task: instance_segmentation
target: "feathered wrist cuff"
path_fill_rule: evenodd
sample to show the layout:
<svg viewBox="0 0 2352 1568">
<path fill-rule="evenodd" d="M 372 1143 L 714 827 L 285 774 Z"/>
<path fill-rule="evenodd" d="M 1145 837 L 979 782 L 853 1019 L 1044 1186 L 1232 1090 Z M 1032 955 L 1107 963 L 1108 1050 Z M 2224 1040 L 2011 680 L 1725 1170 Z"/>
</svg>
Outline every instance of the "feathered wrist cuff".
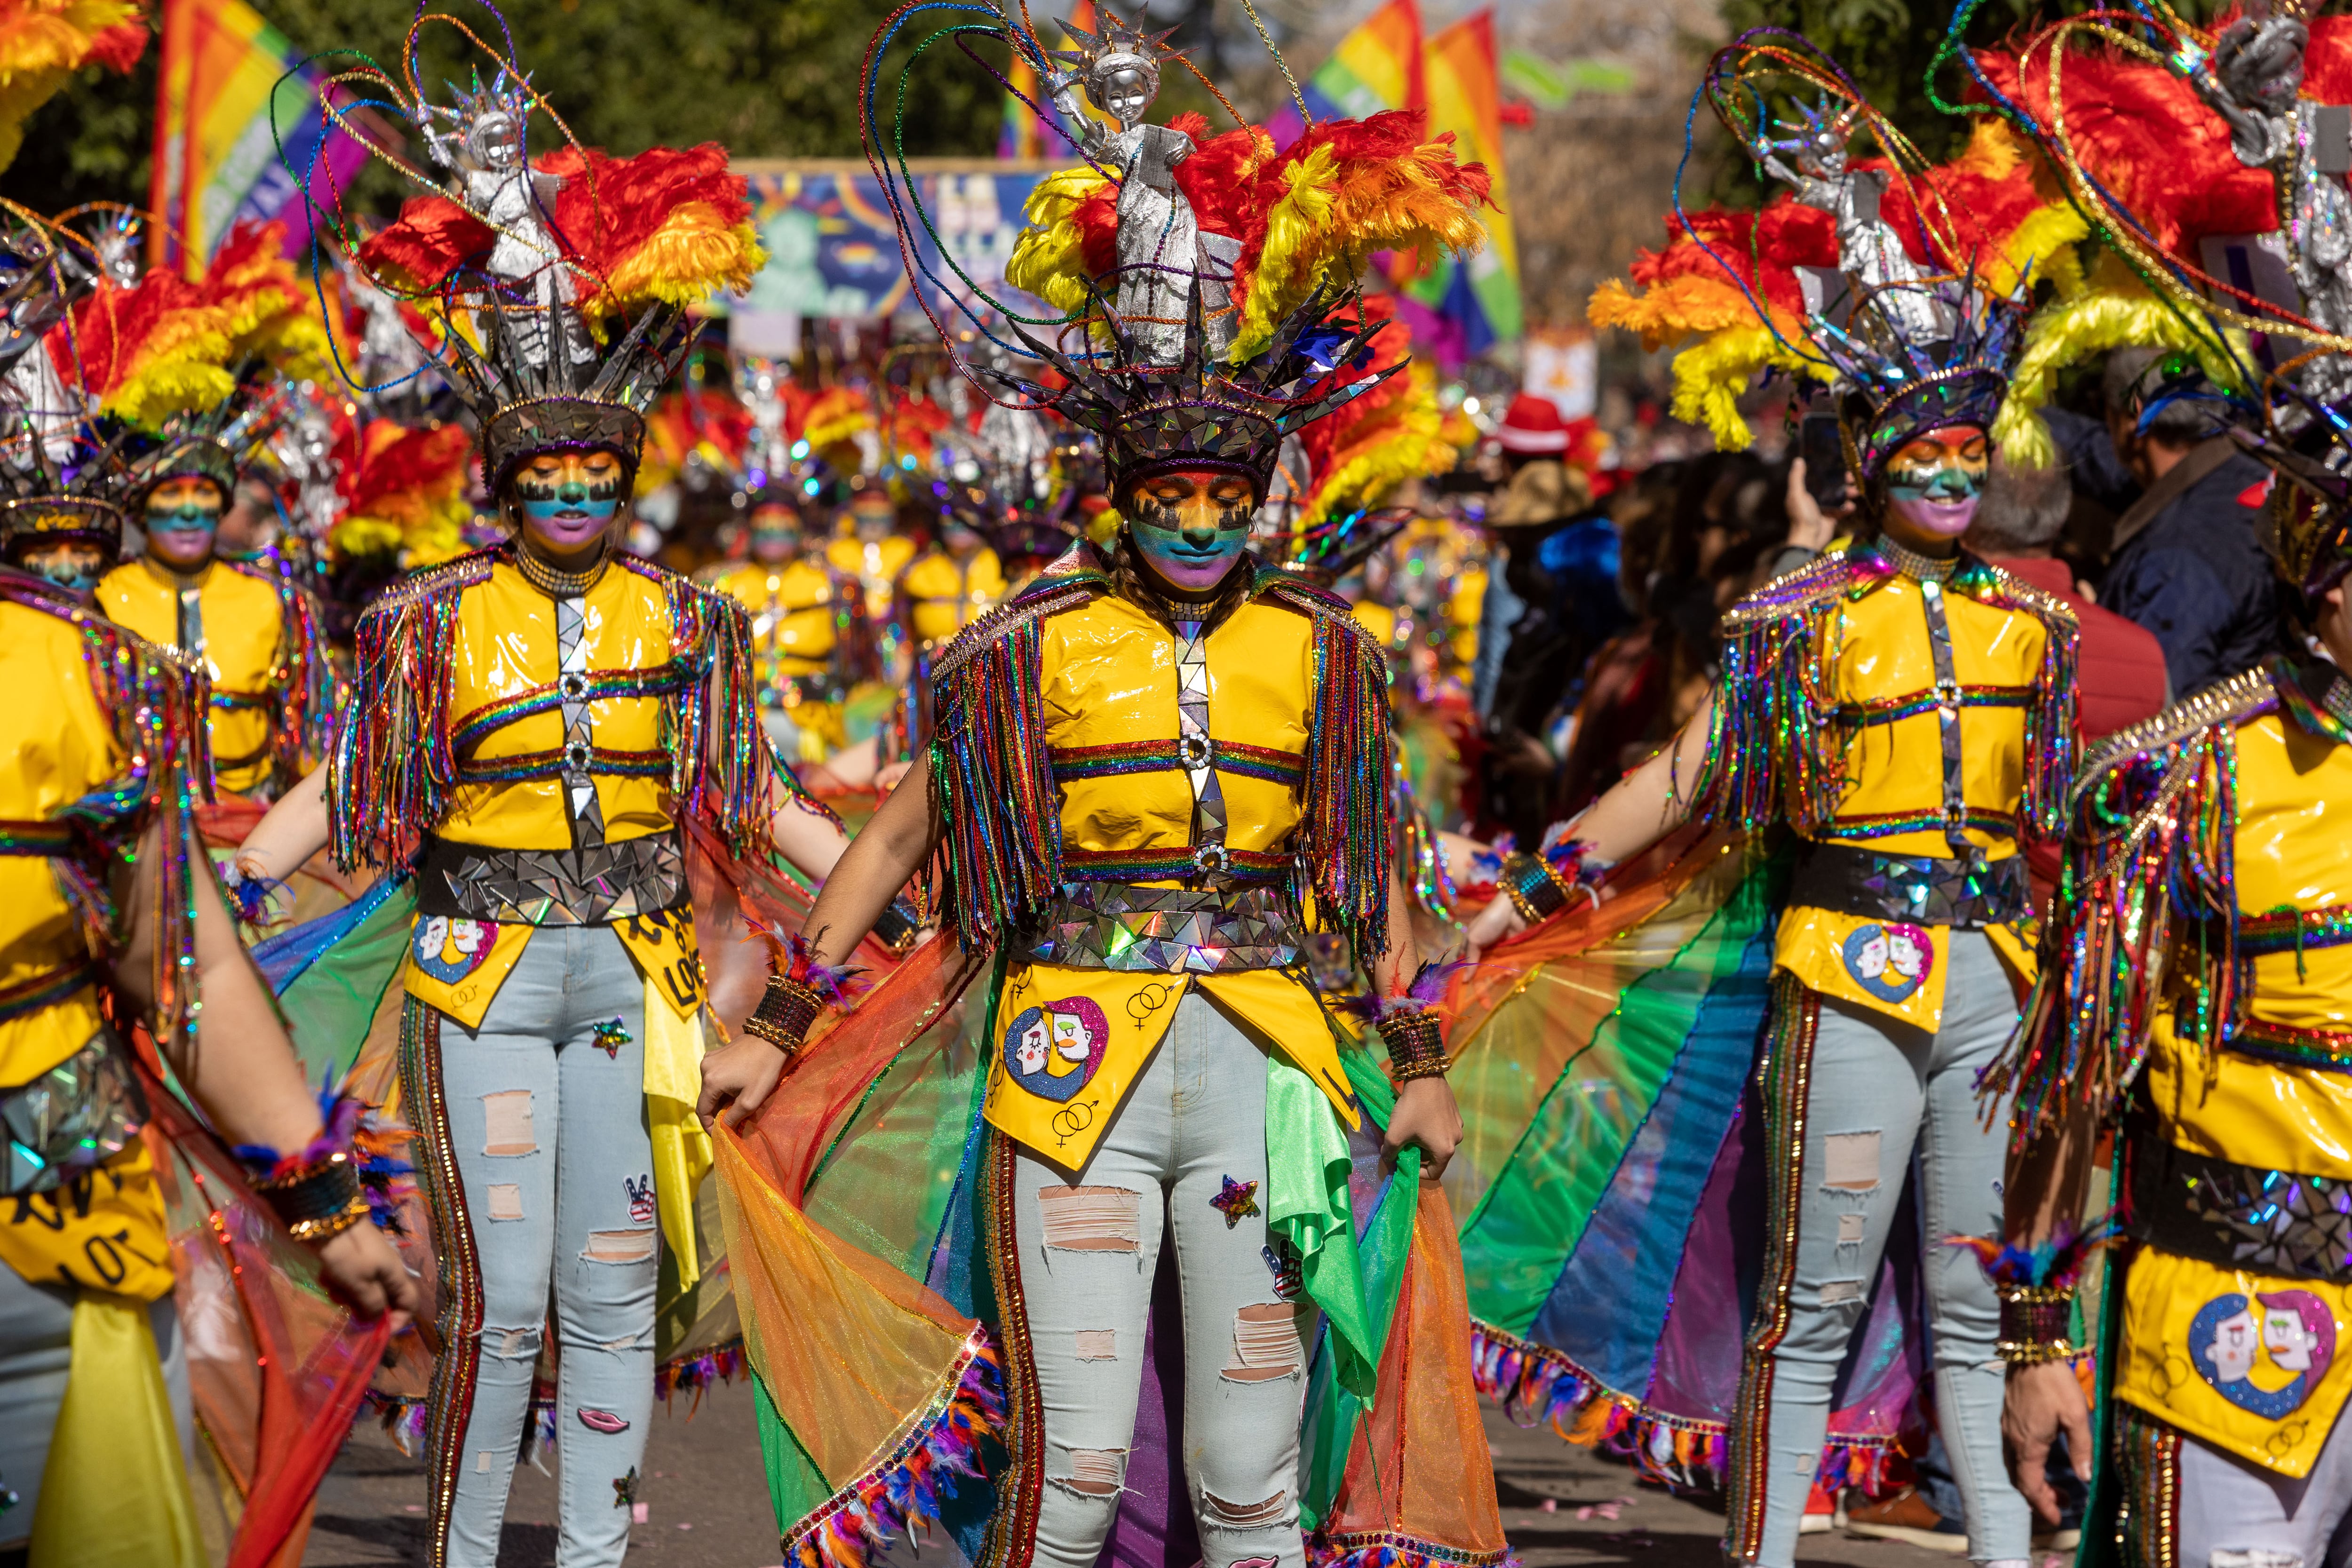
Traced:
<svg viewBox="0 0 2352 1568">
<path fill-rule="evenodd" d="M 1528 923 L 1538 923 L 1567 907 L 1580 894 L 1590 898 L 1605 868 L 1591 859 L 1589 844 L 1567 837 L 1535 855 L 1515 853 L 1505 858 L 1496 883 Z"/>
<path fill-rule="evenodd" d="M 2093 1253 L 2115 1236 L 2113 1226 L 2104 1223 L 2081 1232 L 2061 1225 L 2049 1239 L 2029 1248 L 1982 1238 L 1955 1237 L 1948 1244 L 1975 1251 L 2000 1302 L 1996 1350 L 2003 1361 L 2012 1365 L 2032 1365 L 2071 1358 L 2078 1350 L 2073 1340 L 2073 1317 L 2080 1278 Z"/>
<path fill-rule="evenodd" d="M 322 1242 L 370 1216 L 371 1207 L 361 1179 L 361 1159 L 354 1147 L 358 1127 L 366 1108 L 359 1100 L 345 1097 L 330 1105 L 322 1131 L 299 1152 L 288 1156 L 264 1145 L 240 1145 L 234 1152 L 256 1176 L 255 1189 L 286 1226 L 295 1240 L 309 1243 Z"/>
<path fill-rule="evenodd" d="M 1450 1068 L 1451 1060 L 1445 1053 L 1438 1004 L 1449 975 L 1464 965 L 1423 963 L 1403 994 L 1384 997 L 1370 994 L 1342 1002 L 1342 1007 L 1370 1023 L 1380 1033 L 1390 1058 L 1391 1078 L 1401 1085 L 1417 1079 L 1441 1077 Z"/>
<path fill-rule="evenodd" d="M 798 1055 L 811 1026 L 829 1005 L 847 1005 L 847 983 L 856 971 L 816 963 L 804 939 L 795 933 L 778 952 L 762 999 L 744 1025 L 745 1031 L 777 1047 L 789 1059 Z"/>
</svg>

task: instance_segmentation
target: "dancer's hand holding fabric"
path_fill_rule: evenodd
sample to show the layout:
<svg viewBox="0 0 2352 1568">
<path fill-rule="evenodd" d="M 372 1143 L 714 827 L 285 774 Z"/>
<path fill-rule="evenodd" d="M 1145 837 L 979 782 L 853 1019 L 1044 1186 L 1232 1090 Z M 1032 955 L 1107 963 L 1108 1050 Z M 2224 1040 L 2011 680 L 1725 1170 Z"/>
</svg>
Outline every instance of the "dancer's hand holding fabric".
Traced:
<svg viewBox="0 0 2352 1568">
<path fill-rule="evenodd" d="M 219 889 L 205 874 L 195 895 L 195 958 L 203 1007 L 201 1031 L 181 1030 L 159 1044 L 174 1072 L 227 1143 L 298 1150 L 315 1142 L 322 1131 L 321 1116 L 264 983 L 247 953 Z M 377 1226 L 362 1219 L 326 1235 L 315 1245 L 330 1288 L 362 1317 L 373 1319 L 393 1311 L 396 1332 L 417 1306 L 416 1284 Z M 130 892 L 127 942 L 113 963 L 116 984 L 142 1014 L 152 1010 L 157 868 L 165 855 L 161 835 L 152 829 L 142 842 L 136 876 Z"/>
<path fill-rule="evenodd" d="M 1463 1136 L 1464 1121 L 1450 1085 L 1442 1077 L 1412 1080 L 1402 1085 L 1383 1137 L 1383 1163 L 1392 1165 L 1399 1152 L 1409 1145 L 1423 1151 L 1422 1180 L 1433 1181 L 1443 1174 Z"/>
<path fill-rule="evenodd" d="M 2046 1475 L 2050 1449 L 2062 1430 L 2077 1475 L 2088 1482 L 2093 1441 L 2087 1403 L 2073 1365 L 2063 1360 L 2027 1365 L 2012 1365 L 2009 1372 L 2002 1413 L 2002 1432 L 2010 1452 L 2011 1479 L 2042 1522 L 2054 1528 L 2061 1521 L 2060 1501 Z"/>
</svg>

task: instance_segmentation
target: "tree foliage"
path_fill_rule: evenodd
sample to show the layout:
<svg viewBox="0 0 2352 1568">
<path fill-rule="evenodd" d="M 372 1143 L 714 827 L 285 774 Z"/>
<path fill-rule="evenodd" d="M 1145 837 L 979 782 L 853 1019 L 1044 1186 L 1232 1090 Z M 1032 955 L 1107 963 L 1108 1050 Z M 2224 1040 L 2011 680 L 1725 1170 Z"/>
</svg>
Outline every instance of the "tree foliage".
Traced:
<svg viewBox="0 0 2352 1568">
<path fill-rule="evenodd" d="M 741 157 L 847 157 L 860 154 L 857 90 L 863 57 L 883 8 L 866 0 L 508 0 L 502 8 L 532 79 L 583 142 L 626 156 L 658 142 L 678 146 L 716 140 Z M 157 68 L 153 47 L 127 78 L 89 70 L 31 119 L 24 152 L 0 179 L 0 192 L 43 212 L 100 198 L 144 205 L 150 175 Z M 906 108 L 906 149 L 912 154 L 987 154 L 994 149 L 1001 92 L 990 73 L 942 39 L 926 53 Z M 303 51 L 359 50 L 396 74 L 408 8 L 377 0 L 258 0 L 265 16 Z M 467 68 L 451 33 L 437 28 L 424 79 L 434 84 Z M 446 7 L 495 44 L 497 21 L 483 8 L 452 0 Z M 887 85 L 913 45 L 903 41 L 885 61 Z M 920 18 L 906 37 L 919 42 L 929 31 Z M 388 195 L 393 186 L 371 181 L 369 191 Z"/>
</svg>

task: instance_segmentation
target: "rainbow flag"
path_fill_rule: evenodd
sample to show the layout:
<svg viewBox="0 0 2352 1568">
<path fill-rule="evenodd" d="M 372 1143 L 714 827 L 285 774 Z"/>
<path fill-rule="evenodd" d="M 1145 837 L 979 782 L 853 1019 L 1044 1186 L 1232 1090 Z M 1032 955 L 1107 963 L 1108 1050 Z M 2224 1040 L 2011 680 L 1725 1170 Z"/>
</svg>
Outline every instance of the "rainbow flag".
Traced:
<svg viewBox="0 0 2352 1568">
<path fill-rule="evenodd" d="M 284 217 L 289 256 L 307 250 L 311 234 L 308 209 L 301 198 L 300 177 L 341 186 L 365 159 L 365 148 L 331 125 L 321 110 L 320 79 L 303 68 L 288 40 L 243 0 L 164 0 L 150 205 L 162 220 L 151 232 L 151 261 L 195 270 L 238 222 Z"/>
<path fill-rule="evenodd" d="M 1454 132 L 1460 162 L 1483 162 L 1492 174 L 1495 209 L 1486 215 L 1488 243 L 1466 262 L 1446 259 L 1406 285 L 1399 313 L 1412 329 L 1417 342 L 1450 368 L 1496 344 L 1519 340 L 1524 329 L 1519 268 L 1501 145 L 1501 100 L 1491 10 L 1480 10 L 1429 39 L 1423 50 L 1423 71 L 1432 133 Z"/>
<path fill-rule="evenodd" d="M 1417 0 L 1391 0 L 1341 39 L 1330 58 L 1301 88 L 1309 110 L 1315 120 L 1360 119 L 1386 110 L 1423 107 L 1425 103 L 1423 26 Z M 1297 130 L 1275 127 L 1277 142 L 1286 144 Z M 1295 107 L 1285 111 L 1297 120 Z"/>
<path fill-rule="evenodd" d="M 1002 124 L 996 155 L 1001 159 L 1060 159 L 1071 156 L 1071 147 L 1053 123 L 1054 110 L 1045 95 L 1044 84 L 1030 63 L 1015 54 L 1006 76 L 1008 89 L 1004 95 Z M 1092 0 L 1078 0 L 1066 15 L 1071 24 L 1091 30 L 1096 23 Z M 1063 43 L 1058 28 L 1048 25 L 1041 40 L 1049 49 Z"/>
</svg>

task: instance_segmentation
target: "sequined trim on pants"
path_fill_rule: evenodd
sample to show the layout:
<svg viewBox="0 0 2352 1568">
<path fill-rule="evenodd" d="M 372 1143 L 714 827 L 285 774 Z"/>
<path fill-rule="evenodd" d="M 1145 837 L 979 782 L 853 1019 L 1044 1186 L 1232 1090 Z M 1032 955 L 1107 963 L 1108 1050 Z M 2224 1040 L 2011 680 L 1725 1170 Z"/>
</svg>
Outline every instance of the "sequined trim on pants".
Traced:
<svg viewBox="0 0 2352 1568">
<path fill-rule="evenodd" d="M 430 1568 L 446 1568 L 451 1509 L 478 1373 L 484 1305 L 474 1235 L 450 1131 L 442 1079 L 440 1014 L 413 997 L 404 1001 L 400 1059 L 403 1094 L 416 1127 L 414 1147 L 439 1264 L 438 1289 L 440 1348 L 427 1400 L 428 1425 Z"/>
</svg>

